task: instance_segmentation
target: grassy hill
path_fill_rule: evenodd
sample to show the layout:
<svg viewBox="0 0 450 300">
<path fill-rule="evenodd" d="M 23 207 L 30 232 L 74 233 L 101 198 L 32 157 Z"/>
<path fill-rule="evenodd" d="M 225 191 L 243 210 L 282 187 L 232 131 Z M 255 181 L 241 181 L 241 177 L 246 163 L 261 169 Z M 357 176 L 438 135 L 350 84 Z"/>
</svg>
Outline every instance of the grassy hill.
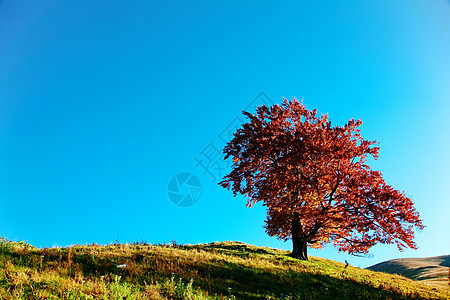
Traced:
<svg viewBox="0 0 450 300">
<path fill-rule="evenodd" d="M 381 273 L 349 266 L 333 261 L 311 256 L 310 261 L 301 261 L 290 258 L 285 251 L 253 246 L 238 242 L 227 242 L 198 245 L 178 245 L 116 244 L 101 246 L 96 244 L 85 246 L 78 245 L 69 247 L 38 249 L 24 243 L 9 242 L 3 239 L 0 243 L 0 299 L 199 299 L 449 299 L 449 294 L 443 291 L 401 276 Z"/>
<path fill-rule="evenodd" d="M 408 258 L 391 260 L 377 264 L 368 268 L 370 270 L 402 275 L 409 278 L 414 279 L 435 287 L 446 289 L 450 288 L 448 279 L 450 263 L 450 255 L 441 256 L 424 258 Z"/>
</svg>

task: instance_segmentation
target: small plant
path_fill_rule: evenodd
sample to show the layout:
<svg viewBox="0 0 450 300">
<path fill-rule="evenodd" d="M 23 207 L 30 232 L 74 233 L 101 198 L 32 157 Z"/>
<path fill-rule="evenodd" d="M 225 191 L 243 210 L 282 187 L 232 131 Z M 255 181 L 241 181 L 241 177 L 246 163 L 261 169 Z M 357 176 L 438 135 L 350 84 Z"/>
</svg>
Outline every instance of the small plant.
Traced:
<svg viewBox="0 0 450 300">
<path fill-rule="evenodd" d="M 350 264 L 346 261 L 348 260 L 345 260 L 345 265 L 341 275 L 343 280 L 345 277 L 344 276 L 345 272 L 349 265 Z"/>
<path fill-rule="evenodd" d="M 0 252 L 9 252 L 9 251 L 11 248 L 12 244 L 8 239 L 4 237 L 0 237 Z"/>
</svg>

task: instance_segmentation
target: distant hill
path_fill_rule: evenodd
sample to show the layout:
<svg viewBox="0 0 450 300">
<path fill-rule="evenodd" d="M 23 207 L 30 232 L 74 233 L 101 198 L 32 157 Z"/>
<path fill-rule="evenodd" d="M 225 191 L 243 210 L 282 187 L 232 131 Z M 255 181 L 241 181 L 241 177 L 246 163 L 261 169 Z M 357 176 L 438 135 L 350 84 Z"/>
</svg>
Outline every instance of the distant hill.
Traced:
<svg viewBox="0 0 450 300">
<path fill-rule="evenodd" d="M 450 288 L 448 279 L 450 263 L 450 255 L 444 255 L 442 256 L 423 258 L 405 258 L 386 261 L 367 268 L 370 270 L 401 275 L 427 284 L 436 287 L 443 288 L 447 290 Z"/>
<path fill-rule="evenodd" d="M 22 242 L 18 243 L 0 238 L 0 299 L 28 300 L 47 299 L 87 300 L 98 299 L 118 300 L 177 299 L 195 300 L 272 299 L 315 299 L 450 299 L 450 293 L 401 276 L 376 272 L 317 257 L 310 257 L 310 261 L 301 261 L 288 256 L 289 252 L 276 249 L 254 246 L 238 242 L 221 242 L 197 245 L 181 245 L 175 244 L 152 245 L 145 243 L 101 245 L 78 245 L 63 247 L 39 249 Z"/>
</svg>

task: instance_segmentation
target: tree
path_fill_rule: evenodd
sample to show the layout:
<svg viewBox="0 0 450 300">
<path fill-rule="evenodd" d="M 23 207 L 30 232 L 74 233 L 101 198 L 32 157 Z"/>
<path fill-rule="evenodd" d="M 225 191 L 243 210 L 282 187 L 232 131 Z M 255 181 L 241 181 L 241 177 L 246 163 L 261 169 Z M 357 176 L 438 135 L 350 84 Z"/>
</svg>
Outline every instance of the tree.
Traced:
<svg viewBox="0 0 450 300">
<path fill-rule="evenodd" d="M 420 229 L 424 228 L 412 201 L 405 194 L 386 184 L 381 172 L 373 170 L 366 164 L 368 157 L 378 158 L 379 148 L 376 141 L 367 141 L 361 137 L 359 127 L 363 121 L 351 119 L 343 126 L 332 127 L 327 115 L 317 116 L 317 110 L 308 110 L 303 103 L 295 99 L 284 99 L 282 105 L 264 106 L 258 107 L 255 114 L 242 112 L 250 120 L 241 126 L 224 148 L 225 159 L 233 158 L 232 171 L 222 179 L 220 185 L 233 191 L 234 196 L 241 194 L 247 198 L 247 207 L 259 202 L 267 207 L 267 218 L 264 226 L 268 234 L 286 241 L 292 238 L 293 246 L 292 257 L 307 260 L 307 247 L 321 248 L 327 243 L 332 243 L 341 251 L 345 251 L 351 254 L 367 254 L 369 248 L 377 243 L 396 244 L 401 252 L 406 247 L 417 249 L 414 239 L 414 226 Z"/>
</svg>

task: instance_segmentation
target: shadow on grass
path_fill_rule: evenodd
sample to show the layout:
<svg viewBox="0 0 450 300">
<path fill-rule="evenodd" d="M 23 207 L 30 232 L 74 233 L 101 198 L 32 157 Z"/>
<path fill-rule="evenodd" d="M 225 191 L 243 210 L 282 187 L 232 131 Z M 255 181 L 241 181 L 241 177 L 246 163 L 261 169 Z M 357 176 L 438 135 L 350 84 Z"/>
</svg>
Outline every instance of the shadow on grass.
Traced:
<svg viewBox="0 0 450 300">
<path fill-rule="evenodd" d="M 248 257 L 258 255 L 272 255 L 277 254 L 277 250 L 270 249 L 268 248 L 264 248 L 248 245 L 244 243 L 240 242 L 222 242 L 220 243 L 213 243 L 195 246 L 185 246 L 184 249 L 189 249 L 196 248 L 196 249 L 219 253 L 227 255 L 231 255 L 241 257 Z"/>
<path fill-rule="evenodd" d="M 271 298 L 286 299 L 422 299 L 413 295 L 409 297 L 402 296 L 399 291 L 393 289 L 389 290 L 379 289 L 367 284 L 360 283 L 350 279 L 339 279 L 326 275 L 292 272 L 274 273 L 246 267 L 236 264 L 219 262 L 206 265 L 198 270 L 203 274 L 195 283 L 203 289 L 213 293 L 221 294 L 225 296 L 233 295 L 238 299 L 267 299 Z"/>
</svg>

